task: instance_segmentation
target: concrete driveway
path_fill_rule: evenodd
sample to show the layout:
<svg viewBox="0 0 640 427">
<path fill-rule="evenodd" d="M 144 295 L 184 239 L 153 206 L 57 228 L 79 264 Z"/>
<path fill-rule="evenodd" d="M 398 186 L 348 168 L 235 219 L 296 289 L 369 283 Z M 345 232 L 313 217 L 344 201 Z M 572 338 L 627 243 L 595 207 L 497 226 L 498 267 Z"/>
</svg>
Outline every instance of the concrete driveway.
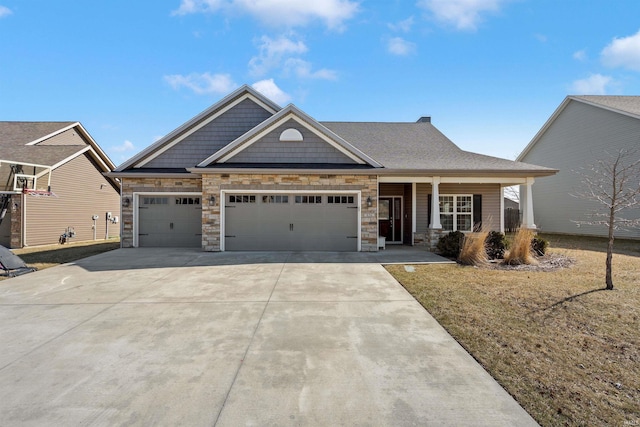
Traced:
<svg viewBox="0 0 640 427">
<path fill-rule="evenodd" d="M 437 323 L 381 266 L 365 254 L 227 253 L 204 253 L 196 250 L 120 249 L 77 262 L 0 282 L 0 411 L 3 425 L 177 425 L 197 426 L 280 425 L 359 425 L 363 426 L 444 425 L 524 426 L 537 424 Z"/>
</svg>

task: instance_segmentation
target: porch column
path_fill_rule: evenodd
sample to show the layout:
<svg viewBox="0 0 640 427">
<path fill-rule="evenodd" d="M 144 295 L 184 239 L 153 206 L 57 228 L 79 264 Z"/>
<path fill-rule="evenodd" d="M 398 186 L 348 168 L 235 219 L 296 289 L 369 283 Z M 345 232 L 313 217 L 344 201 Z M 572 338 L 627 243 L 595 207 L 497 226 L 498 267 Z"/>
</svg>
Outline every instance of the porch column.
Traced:
<svg viewBox="0 0 640 427">
<path fill-rule="evenodd" d="M 537 228 L 534 222 L 533 207 L 532 190 L 532 186 L 534 182 L 534 177 L 527 177 L 526 181 L 526 185 L 524 187 L 524 194 L 522 194 L 522 185 L 521 188 L 521 197 L 523 216 L 522 223 L 522 227 L 530 229 L 535 229 Z"/>
<path fill-rule="evenodd" d="M 412 200 L 412 227 L 411 244 L 414 245 L 414 237 L 417 230 L 417 218 L 416 220 L 417 214 L 417 183 L 413 181 L 412 186 L 412 196 L 411 194 Z"/>
<path fill-rule="evenodd" d="M 504 202 L 504 186 L 503 188 L 501 184 L 499 193 L 500 201 L 500 232 L 504 234 L 504 228 L 505 222 L 504 215 L 505 211 Z"/>
<path fill-rule="evenodd" d="M 433 177 L 432 184 L 432 197 L 431 210 L 430 229 L 441 229 L 442 227 L 440 220 L 439 205 L 439 189 L 440 177 Z"/>
</svg>

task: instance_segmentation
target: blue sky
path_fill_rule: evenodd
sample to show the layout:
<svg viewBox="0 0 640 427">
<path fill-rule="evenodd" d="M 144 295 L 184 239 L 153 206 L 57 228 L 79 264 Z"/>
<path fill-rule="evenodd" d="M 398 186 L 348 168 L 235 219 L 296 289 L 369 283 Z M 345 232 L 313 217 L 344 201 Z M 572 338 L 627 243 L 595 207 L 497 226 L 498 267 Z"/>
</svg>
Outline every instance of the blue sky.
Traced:
<svg viewBox="0 0 640 427">
<path fill-rule="evenodd" d="M 413 121 L 430 114 L 434 125 L 464 150 L 514 159 L 568 94 L 640 95 L 640 0 L 419 0 L 415 1 L 331 0 L 223 0 L 89 1 L 0 0 L 0 120 L 33 121 L 80 121 L 117 165 L 245 83 L 252 85 L 283 106 L 291 102 L 319 121 Z"/>
</svg>

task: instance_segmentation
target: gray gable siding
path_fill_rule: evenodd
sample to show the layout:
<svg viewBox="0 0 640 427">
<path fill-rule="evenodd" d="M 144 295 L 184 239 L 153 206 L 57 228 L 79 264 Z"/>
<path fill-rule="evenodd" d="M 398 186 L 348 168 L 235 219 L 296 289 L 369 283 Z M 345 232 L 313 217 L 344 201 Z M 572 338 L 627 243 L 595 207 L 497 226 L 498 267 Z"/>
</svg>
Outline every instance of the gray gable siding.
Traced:
<svg viewBox="0 0 640 427">
<path fill-rule="evenodd" d="M 228 111 L 218 117 L 144 165 L 144 168 L 186 168 L 193 167 L 233 141 L 271 116 L 271 114 L 253 101 L 246 99 Z"/>
<path fill-rule="evenodd" d="M 227 163 L 310 163 L 355 164 L 357 163 L 294 120 L 289 120 L 227 161 Z M 287 128 L 295 128 L 303 134 L 303 142 L 281 142 L 279 138 L 281 133 Z"/>
<path fill-rule="evenodd" d="M 543 231 L 550 232 L 606 236 L 607 228 L 582 225 L 578 228 L 574 221 L 588 219 L 586 214 L 599 207 L 596 203 L 570 196 L 582 187 L 581 178 L 577 171 L 601 159 L 608 157 L 607 153 L 614 153 L 623 148 L 636 148 L 640 143 L 640 120 L 579 102 L 571 101 L 559 115 L 525 156 L 524 161 L 559 169 L 559 173 L 554 176 L 537 179 L 532 188 L 534 207 L 534 222 Z M 615 232 L 617 237 L 640 237 L 640 230 L 636 230 Z M 634 218 L 640 217 L 640 208 L 634 211 L 625 213 L 625 217 Z"/>
</svg>

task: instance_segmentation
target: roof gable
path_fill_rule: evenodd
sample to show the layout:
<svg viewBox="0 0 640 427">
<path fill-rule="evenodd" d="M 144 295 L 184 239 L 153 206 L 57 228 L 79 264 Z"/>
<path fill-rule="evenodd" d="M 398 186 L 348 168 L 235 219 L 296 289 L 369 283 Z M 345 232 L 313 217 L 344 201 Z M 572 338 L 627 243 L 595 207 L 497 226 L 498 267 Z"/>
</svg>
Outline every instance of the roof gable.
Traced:
<svg viewBox="0 0 640 427">
<path fill-rule="evenodd" d="M 254 145 L 266 144 L 265 139 L 273 140 L 273 136 L 287 129 L 295 129 L 312 137 L 314 147 L 310 147 L 310 151 L 306 150 L 307 146 L 298 145 L 299 149 L 296 149 L 296 144 L 304 144 L 304 140 L 295 142 L 282 142 L 284 148 L 281 152 L 280 159 L 285 159 L 284 163 L 350 163 L 358 165 L 368 165 L 374 167 L 382 167 L 382 165 L 320 123 L 316 121 L 293 105 L 289 105 L 245 134 L 235 140 L 200 163 L 197 167 L 206 167 L 215 164 L 227 163 L 232 168 L 234 163 L 243 163 L 253 159 L 266 163 L 274 163 L 268 158 L 260 160 L 252 152 L 259 152 Z M 319 156 L 309 157 L 312 150 L 322 150 L 316 152 Z"/>
<path fill-rule="evenodd" d="M 182 144 L 188 145 L 198 138 L 197 132 L 201 131 L 206 132 L 208 128 L 216 127 L 214 122 L 233 110 L 241 108 L 248 103 L 258 106 L 266 114 L 258 120 L 263 121 L 265 117 L 271 116 L 282 108 L 249 86 L 245 85 L 240 88 L 196 116 L 119 166 L 115 171 L 121 171 L 132 168 L 138 168 L 177 167 L 181 168 L 193 166 L 197 163 L 193 160 L 190 165 L 188 162 L 193 157 L 181 159 L 184 164 L 176 165 L 168 163 L 170 157 L 170 150 L 178 150 L 178 146 Z M 248 122 L 236 129 L 231 129 L 233 125 L 229 125 L 230 133 L 236 132 L 242 134 L 258 123 L 249 124 L 249 129 L 245 129 Z M 198 162 L 205 156 L 191 151 L 190 156 L 199 156 Z M 164 160 L 159 160 L 164 153 L 168 153 Z M 223 144 L 228 144 L 232 140 L 225 140 Z M 192 148 L 185 146 L 185 152 Z"/>
</svg>

